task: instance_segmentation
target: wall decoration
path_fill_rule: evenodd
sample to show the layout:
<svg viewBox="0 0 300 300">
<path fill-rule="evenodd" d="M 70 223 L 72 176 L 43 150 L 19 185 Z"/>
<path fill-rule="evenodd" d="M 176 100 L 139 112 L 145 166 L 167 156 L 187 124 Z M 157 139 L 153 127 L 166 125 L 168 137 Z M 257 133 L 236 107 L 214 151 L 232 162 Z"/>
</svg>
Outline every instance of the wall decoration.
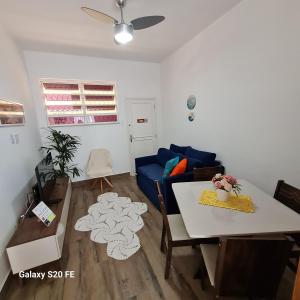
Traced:
<svg viewBox="0 0 300 300">
<path fill-rule="evenodd" d="M 195 116 L 193 112 L 192 112 L 188 114 L 188 120 L 191 122 L 193 122 L 195 118 Z"/>
<path fill-rule="evenodd" d="M 196 104 L 196 97 L 194 95 L 190 95 L 187 100 L 187 106 L 189 110 L 193 110 L 195 108 Z"/>
<path fill-rule="evenodd" d="M 10 101 L 8 101 L 0 99 L 0 126 L 8 126 L 19 125 L 23 125 L 25 121 L 24 116 L 24 108 L 22 104 Z"/>
</svg>

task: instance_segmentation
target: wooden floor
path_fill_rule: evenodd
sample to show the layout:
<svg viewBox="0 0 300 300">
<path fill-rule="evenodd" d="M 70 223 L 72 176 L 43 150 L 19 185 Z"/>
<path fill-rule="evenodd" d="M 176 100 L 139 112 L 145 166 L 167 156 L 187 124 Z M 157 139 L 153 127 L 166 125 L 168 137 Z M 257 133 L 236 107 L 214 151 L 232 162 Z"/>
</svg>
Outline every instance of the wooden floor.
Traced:
<svg viewBox="0 0 300 300">
<path fill-rule="evenodd" d="M 1 294 L 1 299 L 9 300 L 24 299 L 45 300 L 76 299 L 80 300 L 139 299 L 145 300 L 150 299 L 168 299 L 172 300 L 181 299 L 187 300 L 194 299 L 213 299 L 212 288 L 202 292 L 199 280 L 192 279 L 199 266 L 199 249 L 193 249 L 189 247 L 174 250 L 170 277 L 166 282 L 164 275 L 165 256 L 160 252 L 160 237 L 162 224 L 160 214 L 138 188 L 135 182 L 135 178 L 126 174 L 113 177 L 114 191 L 123 196 L 128 196 L 134 201 L 146 202 L 148 206 L 148 212 L 142 215 L 145 225 L 138 233 L 141 244 L 140 250 L 126 261 L 118 261 L 106 256 L 106 245 L 94 243 L 89 238 L 89 232 L 80 232 L 73 230 L 77 219 L 87 214 L 88 207 L 95 202 L 97 197 L 100 193 L 100 184 L 93 187 L 92 182 L 74 185 L 70 207 L 68 223 L 61 265 L 62 270 L 75 271 L 76 279 L 26 279 L 25 284 L 21 286 L 16 276 L 10 277 Z M 281 284 L 278 295 L 277 300 L 287 300 L 291 298 L 294 276 L 287 270 Z M 35 271 L 56 270 L 60 267 L 56 262 L 37 269 Z"/>
</svg>

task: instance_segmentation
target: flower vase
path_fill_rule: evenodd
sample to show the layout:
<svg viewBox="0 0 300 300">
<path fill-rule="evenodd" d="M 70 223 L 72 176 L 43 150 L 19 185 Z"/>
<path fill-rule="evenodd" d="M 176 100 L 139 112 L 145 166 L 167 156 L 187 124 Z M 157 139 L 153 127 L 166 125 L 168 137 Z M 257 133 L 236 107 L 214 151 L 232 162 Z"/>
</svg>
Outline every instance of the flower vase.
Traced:
<svg viewBox="0 0 300 300">
<path fill-rule="evenodd" d="M 217 199 L 219 201 L 226 201 L 228 200 L 230 196 L 230 192 L 220 189 L 216 189 Z"/>
</svg>

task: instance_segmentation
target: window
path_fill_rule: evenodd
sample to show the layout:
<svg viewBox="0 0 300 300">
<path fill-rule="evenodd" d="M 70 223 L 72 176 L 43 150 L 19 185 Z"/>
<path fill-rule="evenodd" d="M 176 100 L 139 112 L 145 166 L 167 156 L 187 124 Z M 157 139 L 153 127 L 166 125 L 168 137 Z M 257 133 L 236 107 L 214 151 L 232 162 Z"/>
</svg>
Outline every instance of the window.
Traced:
<svg viewBox="0 0 300 300">
<path fill-rule="evenodd" d="M 48 125 L 51 126 L 93 124 L 102 124 L 116 122 L 118 121 L 116 98 L 115 91 L 115 84 L 104 82 L 58 81 L 60 80 L 42 80 L 41 83 L 43 96 L 45 103 L 47 114 Z"/>
</svg>

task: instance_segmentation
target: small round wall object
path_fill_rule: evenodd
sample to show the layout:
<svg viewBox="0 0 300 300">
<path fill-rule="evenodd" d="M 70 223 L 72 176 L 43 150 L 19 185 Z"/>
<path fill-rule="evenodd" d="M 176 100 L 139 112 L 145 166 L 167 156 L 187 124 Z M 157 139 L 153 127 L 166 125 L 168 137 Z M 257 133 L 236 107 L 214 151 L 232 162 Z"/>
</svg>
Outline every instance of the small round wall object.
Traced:
<svg viewBox="0 0 300 300">
<path fill-rule="evenodd" d="M 190 95 L 187 100 L 187 106 L 189 110 L 193 110 L 195 108 L 196 104 L 196 97 L 194 95 Z"/>
<path fill-rule="evenodd" d="M 192 112 L 188 114 L 188 120 L 191 122 L 193 122 L 195 118 L 195 116 L 193 112 Z"/>
</svg>

